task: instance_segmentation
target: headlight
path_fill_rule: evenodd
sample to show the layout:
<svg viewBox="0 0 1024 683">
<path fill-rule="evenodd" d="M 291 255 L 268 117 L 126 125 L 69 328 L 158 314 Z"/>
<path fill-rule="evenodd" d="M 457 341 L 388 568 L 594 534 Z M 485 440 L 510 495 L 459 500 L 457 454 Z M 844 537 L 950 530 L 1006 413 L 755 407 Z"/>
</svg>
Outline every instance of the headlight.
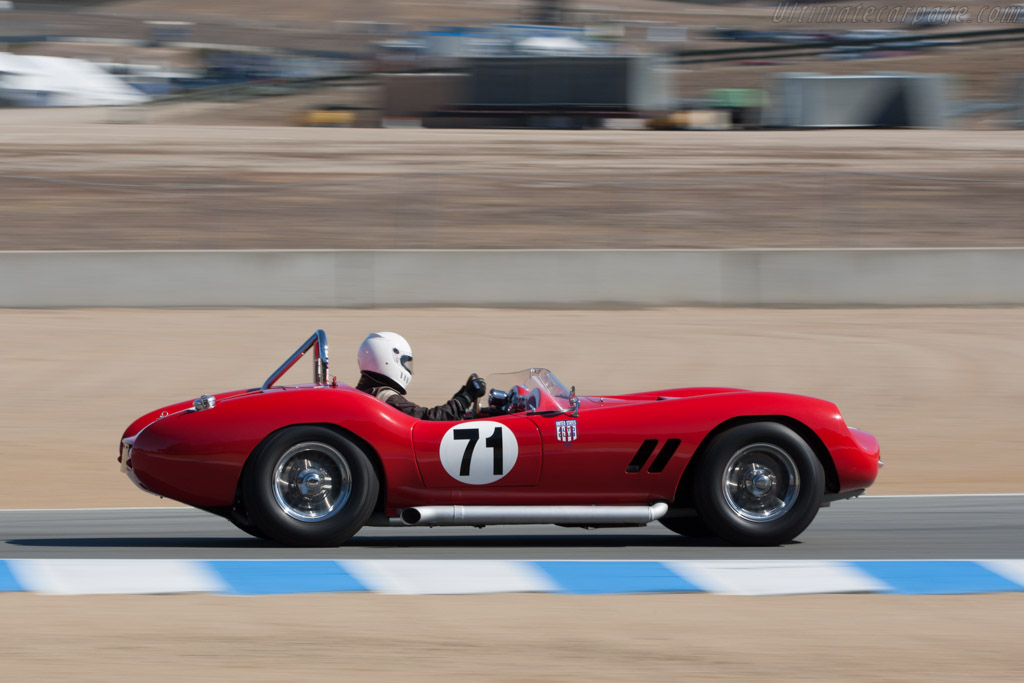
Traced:
<svg viewBox="0 0 1024 683">
<path fill-rule="evenodd" d="M 124 439 L 121 443 L 120 469 L 122 473 L 127 472 L 131 467 L 131 456 L 133 447 L 131 443 Z"/>
<path fill-rule="evenodd" d="M 203 395 L 193 401 L 193 408 L 196 412 L 213 408 L 215 405 L 215 396 Z"/>
</svg>

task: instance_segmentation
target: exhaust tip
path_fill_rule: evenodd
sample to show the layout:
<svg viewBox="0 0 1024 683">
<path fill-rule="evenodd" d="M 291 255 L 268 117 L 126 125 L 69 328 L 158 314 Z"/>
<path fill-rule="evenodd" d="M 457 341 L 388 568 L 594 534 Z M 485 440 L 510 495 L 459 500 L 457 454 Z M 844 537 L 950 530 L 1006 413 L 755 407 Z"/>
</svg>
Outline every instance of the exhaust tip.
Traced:
<svg viewBox="0 0 1024 683">
<path fill-rule="evenodd" d="M 401 520 L 408 525 L 414 525 L 420 522 L 422 518 L 420 511 L 415 508 L 406 508 L 401 513 Z"/>
</svg>

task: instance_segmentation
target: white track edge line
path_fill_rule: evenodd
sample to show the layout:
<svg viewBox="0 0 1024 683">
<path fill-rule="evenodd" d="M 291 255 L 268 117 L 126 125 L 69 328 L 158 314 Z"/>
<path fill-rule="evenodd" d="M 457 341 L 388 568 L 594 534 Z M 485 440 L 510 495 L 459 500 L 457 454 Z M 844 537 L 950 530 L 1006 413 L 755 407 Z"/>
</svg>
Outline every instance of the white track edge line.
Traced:
<svg viewBox="0 0 1024 683">
<path fill-rule="evenodd" d="M 976 497 L 1005 497 L 1024 496 L 1024 493 L 1017 493 L 1010 492 L 1006 493 L 947 493 L 925 494 L 887 494 L 873 495 L 867 494 L 850 499 L 851 500 L 857 500 L 905 498 L 953 498 Z M 841 500 L 832 502 L 843 502 Z"/>
<path fill-rule="evenodd" d="M 643 559 L 621 558 L 617 559 L 599 558 L 420 558 L 397 557 L 393 558 L 297 557 L 215 557 L 187 558 L 91 557 L 85 558 L 63 557 L 41 557 L 37 556 L 17 557 L 0 556 L 0 562 L 20 561 L 59 562 L 104 562 L 125 561 L 132 562 L 149 561 L 210 562 L 332 562 L 341 564 L 366 560 L 377 562 L 442 562 L 451 563 L 456 562 L 565 563 L 683 563 L 706 564 L 732 563 L 805 564 L 824 562 L 835 563 L 915 563 L 960 562 L 979 563 L 1005 561 L 1019 561 L 1024 562 L 1024 558 L 1002 557 L 963 558 L 958 557 L 914 558 L 834 558 L 830 557 L 816 558 L 718 558 L 684 559 L 673 558 Z"/>
</svg>

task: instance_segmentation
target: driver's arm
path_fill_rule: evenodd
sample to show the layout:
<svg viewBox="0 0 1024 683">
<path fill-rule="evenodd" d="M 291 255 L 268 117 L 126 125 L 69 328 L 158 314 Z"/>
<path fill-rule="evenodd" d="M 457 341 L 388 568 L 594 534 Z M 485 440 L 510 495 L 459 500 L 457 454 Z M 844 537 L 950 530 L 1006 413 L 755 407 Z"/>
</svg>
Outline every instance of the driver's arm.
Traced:
<svg viewBox="0 0 1024 683">
<path fill-rule="evenodd" d="M 418 419 L 437 421 L 455 421 L 464 419 L 467 411 L 477 397 L 482 396 L 486 388 L 481 380 L 468 382 L 456 392 L 452 399 L 441 405 L 429 409 L 418 405 L 397 393 L 387 398 L 386 403 L 406 414 Z"/>
</svg>

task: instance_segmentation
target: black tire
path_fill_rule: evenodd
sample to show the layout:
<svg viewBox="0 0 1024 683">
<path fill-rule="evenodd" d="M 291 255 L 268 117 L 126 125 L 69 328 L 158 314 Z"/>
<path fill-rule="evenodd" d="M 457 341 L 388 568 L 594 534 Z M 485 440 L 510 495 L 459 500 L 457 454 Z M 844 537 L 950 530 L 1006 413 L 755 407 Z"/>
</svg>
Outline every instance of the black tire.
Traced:
<svg viewBox="0 0 1024 683">
<path fill-rule="evenodd" d="M 805 530 L 817 513 L 823 497 L 825 479 L 823 467 L 808 444 L 792 430 L 778 423 L 761 422 L 737 426 L 718 435 L 711 443 L 696 473 L 694 501 L 700 517 L 716 535 L 739 545 L 778 545 L 792 540 Z"/>
<path fill-rule="evenodd" d="M 689 517 L 673 517 L 663 518 L 659 520 L 663 526 L 676 533 L 685 536 L 695 538 L 710 538 L 716 535 L 704 521 L 698 516 L 694 515 Z"/>
<path fill-rule="evenodd" d="M 253 523 L 246 513 L 236 507 L 225 518 L 240 530 L 250 535 L 263 540 L 273 540 L 263 534 Z"/>
<path fill-rule="evenodd" d="M 340 434 L 322 427 L 305 426 L 285 429 L 273 436 L 254 453 L 242 483 L 245 510 L 254 530 L 242 529 L 287 545 L 302 546 L 339 546 L 360 529 L 372 513 L 379 492 L 379 482 L 371 462 L 361 448 Z"/>
</svg>

